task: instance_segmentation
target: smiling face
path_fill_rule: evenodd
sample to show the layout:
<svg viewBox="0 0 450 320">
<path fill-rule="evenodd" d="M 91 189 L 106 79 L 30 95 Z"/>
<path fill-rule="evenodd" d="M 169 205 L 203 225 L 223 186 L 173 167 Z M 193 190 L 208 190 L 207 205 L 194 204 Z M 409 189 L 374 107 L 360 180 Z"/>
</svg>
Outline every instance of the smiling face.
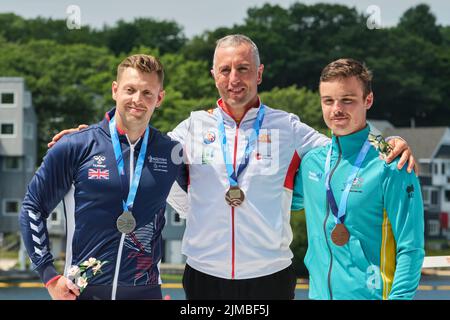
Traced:
<svg viewBox="0 0 450 320">
<path fill-rule="evenodd" d="M 339 136 L 348 135 L 363 129 L 366 125 L 366 116 L 367 110 L 373 105 L 373 93 L 371 92 L 365 97 L 362 83 L 356 76 L 342 78 L 337 78 L 326 81 L 322 81 L 319 86 L 323 116 L 326 125 L 332 130 L 334 135 Z"/>
<path fill-rule="evenodd" d="M 126 131 L 146 128 L 155 109 L 159 107 L 164 97 L 164 92 L 159 78 L 156 72 L 143 72 L 137 69 L 130 67 L 126 67 L 121 73 L 117 81 L 112 82 L 112 96 L 116 103 L 117 108 L 116 110 L 118 115 L 117 122 L 121 129 Z"/>
<path fill-rule="evenodd" d="M 261 63 L 258 67 L 250 45 L 243 43 L 236 46 L 223 46 L 216 49 L 215 53 L 213 70 L 211 70 L 217 88 L 222 99 L 226 106 L 233 110 L 240 110 L 245 109 L 257 101 L 257 86 L 261 83 L 264 66 Z"/>
</svg>

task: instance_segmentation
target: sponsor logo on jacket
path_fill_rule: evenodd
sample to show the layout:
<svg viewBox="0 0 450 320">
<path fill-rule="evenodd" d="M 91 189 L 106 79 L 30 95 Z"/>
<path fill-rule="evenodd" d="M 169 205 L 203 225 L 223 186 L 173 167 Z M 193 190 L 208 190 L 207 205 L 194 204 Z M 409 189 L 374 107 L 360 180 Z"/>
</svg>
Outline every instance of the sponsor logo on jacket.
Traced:
<svg viewBox="0 0 450 320">
<path fill-rule="evenodd" d="M 150 155 L 148 158 L 149 163 L 151 163 L 151 165 L 154 171 L 167 172 L 168 172 L 168 162 L 167 158 L 155 157 Z"/>
</svg>

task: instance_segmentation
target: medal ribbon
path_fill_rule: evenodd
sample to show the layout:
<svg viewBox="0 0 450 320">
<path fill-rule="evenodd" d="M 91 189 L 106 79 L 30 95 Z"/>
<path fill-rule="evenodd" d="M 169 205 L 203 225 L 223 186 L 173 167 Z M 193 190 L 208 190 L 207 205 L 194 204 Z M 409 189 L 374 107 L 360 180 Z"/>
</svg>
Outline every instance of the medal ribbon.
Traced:
<svg viewBox="0 0 450 320">
<path fill-rule="evenodd" d="M 123 211 L 132 211 L 134 201 L 137 191 L 142 171 L 147 148 L 148 142 L 149 131 L 149 127 L 147 126 L 140 150 L 139 155 L 135 169 L 133 178 L 128 194 L 126 202 L 122 200 L 123 204 Z M 119 139 L 117 131 L 115 117 L 110 120 L 109 127 L 110 133 L 119 174 L 122 184 L 122 189 L 126 190 L 127 183 L 125 174 L 123 157 L 122 153 Z M 130 154 L 130 158 L 135 155 Z"/>
<path fill-rule="evenodd" d="M 346 181 L 344 190 L 342 194 L 340 202 L 339 207 L 338 206 L 330 185 L 330 171 L 331 165 L 332 143 L 330 146 L 327 156 L 325 166 L 325 177 L 326 175 L 325 183 L 327 200 L 330 206 L 332 212 L 335 218 L 335 224 L 344 223 L 346 213 L 347 201 L 353 182 L 370 148 L 370 142 L 366 140 L 360 151 L 354 164 L 351 173 L 348 177 Z"/>
<path fill-rule="evenodd" d="M 238 186 L 237 178 L 247 166 L 249 162 L 250 156 L 254 149 L 259 135 L 260 128 L 261 128 L 265 113 L 265 107 L 262 103 L 258 111 L 257 116 L 253 124 L 253 130 L 249 138 L 245 149 L 244 158 L 242 162 L 238 167 L 237 173 L 235 171 L 231 160 L 231 156 L 228 149 L 224 122 L 221 110 L 217 110 L 217 121 L 219 137 L 219 140 L 221 144 L 222 152 L 226 168 L 228 175 L 230 186 L 234 187 Z"/>
</svg>

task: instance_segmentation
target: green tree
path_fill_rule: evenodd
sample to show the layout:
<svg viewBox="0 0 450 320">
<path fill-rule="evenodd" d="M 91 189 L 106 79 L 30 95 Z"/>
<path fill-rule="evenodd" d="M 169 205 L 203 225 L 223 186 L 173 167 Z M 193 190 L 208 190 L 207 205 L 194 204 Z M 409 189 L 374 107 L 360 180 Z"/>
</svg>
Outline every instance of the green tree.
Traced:
<svg viewBox="0 0 450 320">
<path fill-rule="evenodd" d="M 32 93 L 33 103 L 39 122 L 38 128 L 39 158 L 43 156 L 47 149 L 46 144 L 54 134 L 63 129 L 75 126 L 81 123 L 89 123 L 98 121 L 100 110 L 104 111 L 104 107 L 98 97 L 103 96 L 106 85 L 98 86 L 100 80 L 109 79 L 109 93 L 112 78 L 111 73 L 114 59 L 108 52 L 106 48 L 99 48 L 86 45 L 60 45 L 52 41 L 46 40 L 32 41 L 23 45 L 10 43 L 0 46 L 0 75 L 5 76 L 17 76 L 24 77 L 28 88 Z"/>
<path fill-rule="evenodd" d="M 261 101 L 265 104 L 274 108 L 281 109 L 295 114 L 300 117 L 301 121 L 321 132 L 327 132 L 326 126 L 323 121 L 319 95 L 305 88 L 298 89 L 295 85 L 285 88 L 274 87 L 271 91 L 263 92 L 260 95 Z"/>
<path fill-rule="evenodd" d="M 106 27 L 102 30 L 105 34 L 107 45 L 115 54 L 125 53 L 129 53 L 133 47 L 144 46 L 158 49 L 161 54 L 172 52 L 177 52 L 185 44 L 186 40 L 181 28 L 176 22 L 170 21 L 159 21 L 149 18 L 138 18 L 131 22 L 127 22 L 120 20 L 114 27 Z"/>
<path fill-rule="evenodd" d="M 432 14 L 429 5 L 425 4 L 420 4 L 407 10 L 402 16 L 397 27 L 403 30 L 410 34 L 413 34 L 426 40 L 434 44 L 440 44 L 442 41 L 442 36 L 439 28 L 436 24 L 436 18 L 434 14 Z"/>
<path fill-rule="evenodd" d="M 44 39 L 53 40 L 61 44 L 67 44 L 82 43 L 94 45 L 100 43 L 104 43 L 104 40 L 101 34 L 92 29 L 88 26 L 83 26 L 79 29 L 68 29 L 65 19 L 54 19 L 38 17 L 33 19 L 25 19 L 12 13 L 2 13 L 0 16 L 0 24 L 2 27 L 0 30 L 0 34 L 4 36 L 9 42 L 25 43 L 32 40 Z"/>
</svg>

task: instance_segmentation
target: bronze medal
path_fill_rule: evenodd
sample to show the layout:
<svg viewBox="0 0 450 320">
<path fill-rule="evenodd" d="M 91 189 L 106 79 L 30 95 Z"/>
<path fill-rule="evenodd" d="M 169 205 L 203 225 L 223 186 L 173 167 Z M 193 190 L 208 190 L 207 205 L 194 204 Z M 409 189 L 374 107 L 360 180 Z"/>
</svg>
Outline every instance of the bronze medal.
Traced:
<svg viewBox="0 0 450 320">
<path fill-rule="evenodd" d="M 331 234 L 331 238 L 334 244 L 338 246 L 342 246 L 346 244 L 348 242 L 350 234 L 344 224 L 341 223 L 336 225 Z"/>
<path fill-rule="evenodd" d="M 117 229 L 122 233 L 127 234 L 133 232 L 136 226 L 136 221 L 131 212 L 127 211 L 124 211 L 118 218 L 116 222 Z"/>
<path fill-rule="evenodd" d="M 237 207 L 237 206 L 241 205 L 245 198 L 244 193 L 239 187 L 235 186 L 234 187 L 230 187 L 228 191 L 226 192 L 225 199 L 227 203 L 228 204 L 233 207 Z"/>
</svg>

